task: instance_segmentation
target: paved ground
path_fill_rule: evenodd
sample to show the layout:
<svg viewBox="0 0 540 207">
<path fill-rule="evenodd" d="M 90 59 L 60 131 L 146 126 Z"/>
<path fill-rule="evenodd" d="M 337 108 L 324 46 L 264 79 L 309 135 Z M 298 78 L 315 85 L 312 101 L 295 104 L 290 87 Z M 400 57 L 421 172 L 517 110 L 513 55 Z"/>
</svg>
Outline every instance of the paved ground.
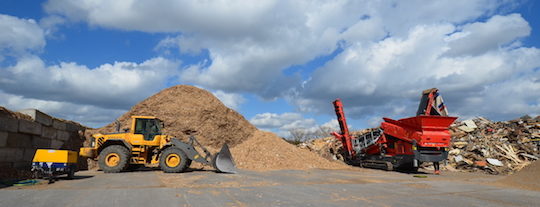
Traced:
<svg viewBox="0 0 540 207">
<path fill-rule="evenodd" d="M 357 170 L 319 170 L 297 171 L 293 170 L 264 172 L 244 171 L 238 174 L 219 174 L 209 171 L 195 171 L 179 174 L 165 174 L 159 171 L 128 172 L 119 174 L 106 174 L 95 171 L 78 172 L 76 180 L 61 180 L 53 184 L 41 184 L 34 186 L 0 188 L 0 206 L 115 206 L 430 206 L 540 206 L 540 192 L 505 188 L 500 186 L 489 185 L 502 177 L 476 174 L 447 173 L 440 176 L 433 176 L 427 173 L 428 178 L 416 178 L 411 174 L 362 169 Z"/>
</svg>

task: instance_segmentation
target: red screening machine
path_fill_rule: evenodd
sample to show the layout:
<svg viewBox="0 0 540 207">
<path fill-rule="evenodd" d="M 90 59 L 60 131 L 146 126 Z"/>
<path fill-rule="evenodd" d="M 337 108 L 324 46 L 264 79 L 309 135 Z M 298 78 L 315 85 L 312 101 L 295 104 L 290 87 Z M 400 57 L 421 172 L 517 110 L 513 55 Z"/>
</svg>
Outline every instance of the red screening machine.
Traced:
<svg viewBox="0 0 540 207">
<path fill-rule="evenodd" d="M 343 104 L 339 98 L 333 102 L 341 131 L 340 133 L 335 132 L 331 133 L 342 143 L 346 159 L 349 164 L 372 168 L 376 168 L 389 170 L 412 171 L 416 171 L 421 162 L 434 162 L 435 174 L 439 174 L 439 162 L 447 159 L 451 139 L 451 135 L 448 128 L 458 117 L 449 117 L 441 96 L 439 95 L 438 89 L 434 88 L 423 91 L 418 110 L 416 116 L 397 120 L 387 118 L 383 118 L 384 121 L 379 128 L 354 138 L 350 135 L 343 108 Z"/>
</svg>

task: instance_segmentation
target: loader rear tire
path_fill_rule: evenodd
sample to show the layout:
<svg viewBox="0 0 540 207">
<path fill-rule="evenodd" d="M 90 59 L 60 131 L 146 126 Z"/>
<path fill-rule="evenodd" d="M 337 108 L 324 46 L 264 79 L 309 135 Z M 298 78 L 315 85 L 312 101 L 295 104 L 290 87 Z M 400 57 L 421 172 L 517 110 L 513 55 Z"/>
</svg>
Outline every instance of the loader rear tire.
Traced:
<svg viewBox="0 0 540 207">
<path fill-rule="evenodd" d="M 162 152 L 160 156 L 160 160 L 159 165 L 163 172 L 168 173 L 176 173 L 183 172 L 188 166 L 188 162 L 190 165 L 190 160 L 188 159 L 186 155 L 180 148 L 174 147 L 169 147 Z"/>
<path fill-rule="evenodd" d="M 116 173 L 120 172 L 125 169 L 128 165 L 129 161 L 129 150 L 123 146 L 117 145 L 113 145 L 107 147 L 100 152 L 99 157 L 98 163 L 100 168 L 106 173 Z"/>
</svg>

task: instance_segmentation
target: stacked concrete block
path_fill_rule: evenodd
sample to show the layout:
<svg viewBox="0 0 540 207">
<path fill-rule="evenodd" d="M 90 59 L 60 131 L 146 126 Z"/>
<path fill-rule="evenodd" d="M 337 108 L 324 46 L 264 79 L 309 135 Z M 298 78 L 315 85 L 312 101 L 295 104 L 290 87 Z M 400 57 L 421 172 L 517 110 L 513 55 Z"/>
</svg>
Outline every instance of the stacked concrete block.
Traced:
<svg viewBox="0 0 540 207">
<path fill-rule="evenodd" d="M 6 147 L 7 145 L 8 132 L 0 132 L 0 147 Z"/>
<path fill-rule="evenodd" d="M 32 145 L 32 136 L 31 134 L 19 133 L 15 133 L 9 132 L 8 135 L 6 147 L 17 148 L 22 148 L 31 147 Z"/>
<path fill-rule="evenodd" d="M 23 119 L 19 119 L 14 116 L 0 116 L 0 167 L 11 167 L 21 169 L 26 169 L 30 168 L 33 157 L 35 153 L 36 149 L 68 149 L 78 151 L 78 148 L 82 146 L 82 142 L 85 138 L 80 135 L 80 131 L 84 132 L 85 128 L 71 122 L 54 118 L 36 109 L 26 109 L 19 112 L 30 116 L 32 120 Z"/>
<path fill-rule="evenodd" d="M 36 148 L 34 149 L 41 148 L 39 149 L 46 148 L 50 148 L 51 142 L 52 139 L 50 138 L 43 137 L 37 136 L 33 136 L 32 143 L 32 148 Z"/>
<path fill-rule="evenodd" d="M 18 132 L 23 133 L 35 135 L 41 135 L 41 131 L 42 125 L 39 123 L 27 120 L 25 120 L 21 119 L 20 121 L 19 119 L 19 127 Z"/>
<path fill-rule="evenodd" d="M 36 122 L 46 126 L 51 126 L 53 122 L 53 118 L 50 116 L 38 110 L 34 109 L 25 109 L 17 112 L 22 113 L 28 115 Z"/>
<path fill-rule="evenodd" d="M 43 137 L 49 139 L 53 139 L 57 137 L 58 132 L 57 131 L 59 130 L 52 128 L 54 127 L 43 126 L 42 129 L 41 137 Z"/>
<path fill-rule="evenodd" d="M 16 119 L 9 117 L 0 117 L 0 131 L 13 132 L 18 132 L 18 119 Z"/>
<path fill-rule="evenodd" d="M 57 140 L 61 141 L 65 141 L 69 140 L 70 136 L 70 133 L 66 131 L 59 131 L 61 130 L 57 131 L 56 141 Z"/>
<path fill-rule="evenodd" d="M 54 128 L 58 130 L 63 130 L 65 131 L 66 129 L 66 125 L 68 125 L 64 122 L 60 120 L 56 119 L 54 119 L 53 122 L 53 128 Z"/>
</svg>

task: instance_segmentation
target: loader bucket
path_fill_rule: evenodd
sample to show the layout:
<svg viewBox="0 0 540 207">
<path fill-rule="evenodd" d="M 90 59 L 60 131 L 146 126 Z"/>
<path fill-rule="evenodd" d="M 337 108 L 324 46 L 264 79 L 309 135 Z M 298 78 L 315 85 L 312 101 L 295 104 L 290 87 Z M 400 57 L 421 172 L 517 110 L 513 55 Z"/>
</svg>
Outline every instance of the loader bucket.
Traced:
<svg viewBox="0 0 540 207">
<path fill-rule="evenodd" d="M 221 150 L 214 157 L 212 161 L 212 164 L 215 169 L 219 172 L 228 173 L 236 173 L 237 169 L 235 165 L 234 159 L 233 159 L 228 146 L 227 144 L 224 144 Z"/>
</svg>

